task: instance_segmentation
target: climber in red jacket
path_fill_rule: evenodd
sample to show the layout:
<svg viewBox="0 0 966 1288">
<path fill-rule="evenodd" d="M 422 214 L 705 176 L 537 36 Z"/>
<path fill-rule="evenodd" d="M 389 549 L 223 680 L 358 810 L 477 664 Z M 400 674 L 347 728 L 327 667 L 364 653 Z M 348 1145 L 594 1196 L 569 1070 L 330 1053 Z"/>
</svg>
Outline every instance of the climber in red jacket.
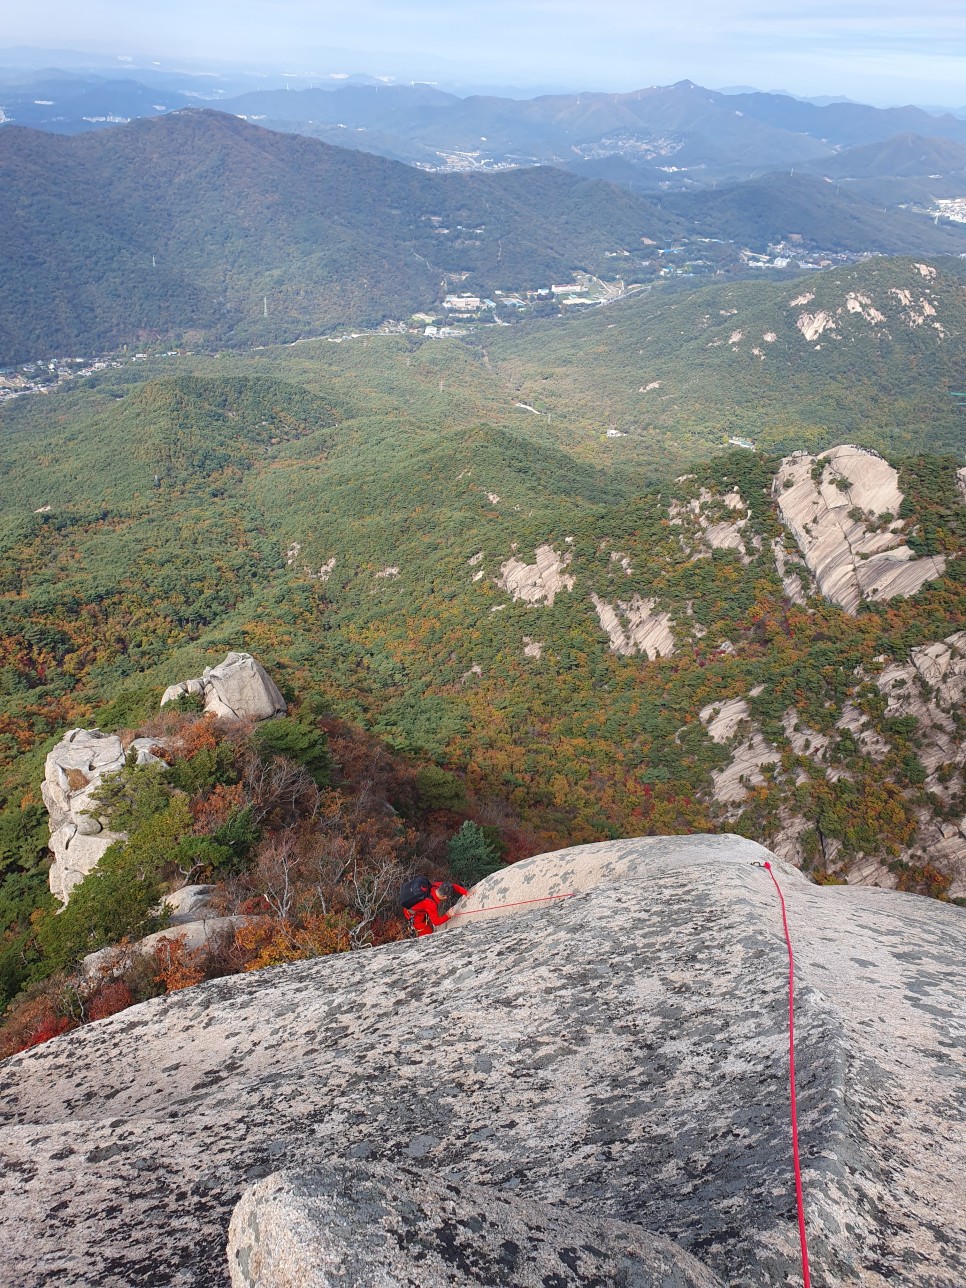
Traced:
<svg viewBox="0 0 966 1288">
<path fill-rule="evenodd" d="M 432 934 L 436 926 L 442 925 L 449 920 L 448 911 L 458 899 L 469 892 L 459 884 L 448 882 L 432 882 L 424 877 L 417 877 L 406 883 L 400 895 L 403 914 L 412 933 L 419 937 Z"/>
</svg>

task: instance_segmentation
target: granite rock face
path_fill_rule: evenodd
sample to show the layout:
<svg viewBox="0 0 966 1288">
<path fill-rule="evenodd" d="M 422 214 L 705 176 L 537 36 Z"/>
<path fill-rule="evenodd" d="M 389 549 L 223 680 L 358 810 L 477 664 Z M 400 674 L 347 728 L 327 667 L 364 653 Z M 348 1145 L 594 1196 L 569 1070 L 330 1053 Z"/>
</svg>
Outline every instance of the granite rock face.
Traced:
<svg viewBox="0 0 966 1288">
<path fill-rule="evenodd" d="M 47 756 L 41 794 L 49 815 L 51 835 L 49 845 L 54 857 L 49 876 L 50 890 L 62 902 L 66 903 L 71 890 L 93 869 L 111 844 L 123 836 L 107 829 L 106 821 L 96 817 L 93 795 L 105 776 L 120 771 L 131 752 L 140 765 L 159 759 L 152 753 L 158 740 L 138 738 L 125 751 L 119 737 L 94 730 L 74 729 L 67 732 Z"/>
<path fill-rule="evenodd" d="M 898 471 L 874 451 L 844 444 L 813 457 L 802 450 L 784 459 L 772 485 L 781 517 L 792 533 L 823 596 L 854 615 L 863 600 L 884 600 L 915 594 L 926 582 L 942 575 L 946 561 L 937 555 L 917 558 L 903 538 L 904 523 L 897 518 L 904 498 L 898 484 Z"/>
<path fill-rule="evenodd" d="M 671 655 L 675 650 L 673 623 L 668 613 L 655 612 L 655 600 L 642 598 L 635 594 L 627 602 L 619 601 L 614 606 L 592 593 L 590 597 L 602 627 L 609 637 L 611 650 L 625 656 L 641 653 L 649 659 Z"/>
<path fill-rule="evenodd" d="M 726 767 L 712 773 L 715 801 L 728 804 L 742 803 L 748 795 L 748 789 L 764 782 L 763 767 L 781 761 L 780 752 L 771 744 L 766 741 L 751 720 L 747 701 L 742 698 L 734 698 L 721 703 L 710 704 L 699 711 L 699 718 L 706 727 L 713 741 L 720 744 L 731 744 L 731 760 Z M 761 691 L 758 687 L 748 696 L 754 696 Z"/>
<path fill-rule="evenodd" d="M 162 706 L 183 696 L 200 697 L 206 712 L 219 718 L 261 720 L 285 713 L 287 706 L 284 697 L 263 667 L 251 654 L 229 652 L 224 661 L 214 668 L 206 668 L 201 677 L 180 682 L 167 688 L 162 697 Z"/>
<path fill-rule="evenodd" d="M 912 865 L 930 865 L 948 878 L 950 898 L 966 897 L 966 820 L 955 811 L 966 763 L 966 748 L 957 722 L 966 697 L 966 632 L 962 631 L 912 649 L 904 662 L 880 657 L 853 672 L 854 692 L 874 684 L 885 701 L 884 716 L 914 719 L 914 750 L 925 774 L 920 789 L 906 793 L 917 824 L 915 836 L 892 856 Z M 811 777 L 822 775 L 831 783 L 854 777 L 854 771 L 836 745 L 839 735 L 848 735 L 861 755 L 880 764 L 892 750 L 871 716 L 850 698 L 844 703 L 832 733 L 822 733 L 801 724 L 799 711 L 789 706 L 781 717 L 787 743 L 777 746 L 765 738 L 744 697 L 735 697 L 706 705 L 698 714 L 712 740 L 728 749 L 729 763 L 712 772 L 713 798 L 729 822 L 738 818 L 752 790 L 770 775 L 781 784 L 786 801 L 779 831 L 772 842 L 777 855 L 794 863 L 804 862 L 803 836 L 814 827 L 814 818 L 797 812 L 794 792 L 808 777 L 801 765 L 783 766 L 783 749 L 809 760 Z M 873 884 L 894 888 L 902 870 L 891 867 L 889 854 L 846 855 L 840 839 L 823 836 L 822 851 L 825 868 L 852 883 Z M 761 686 L 749 690 L 748 699 L 761 693 Z"/>
<path fill-rule="evenodd" d="M 749 564 L 761 548 L 761 539 L 750 530 L 746 531 L 749 521 L 749 513 L 739 492 L 735 490 L 717 495 L 702 487 L 699 494 L 686 503 L 673 500 L 669 509 L 670 522 L 681 529 L 679 537 L 682 547 L 693 560 L 710 557 L 713 550 L 733 550 L 744 564 Z"/>
<path fill-rule="evenodd" d="M 530 604 L 544 603 L 552 606 L 557 595 L 563 591 L 572 591 L 575 579 L 564 571 L 572 561 L 572 553 L 567 551 L 560 553 L 547 543 L 536 548 L 534 564 L 529 565 L 513 556 L 501 565 L 498 585 L 509 592 L 512 598 Z"/>
<path fill-rule="evenodd" d="M 671 1241 L 621 1222 L 582 1217 L 532 1200 L 502 1197 L 487 1187 L 440 1182 L 405 1167 L 382 1173 L 357 1166 L 277 1173 L 249 1188 L 234 1212 L 229 1231 L 228 1259 L 233 1288 L 344 1288 L 348 1285 L 425 1288 L 465 1285 L 513 1284 L 515 1288 L 598 1284 L 626 1288 L 714 1288 L 722 1282 Z"/>
<path fill-rule="evenodd" d="M 235 1229 L 266 1201 L 267 1230 L 296 1184 L 325 1203 L 325 1168 L 352 1169 L 340 1217 L 355 1228 L 369 1198 L 384 1206 L 371 1246 L 394 1249 L 407 1210 L 432 1253 L 442 1202 L 479 1216 L 478 1186 L 493 1196 L 493 1221 L 524 1233 L 546 1219 L 532 1205 L 552 1208 L 562 1224 L 616 1220 L 647 1249 L 667 1239 L 729 1286 L 800 1284 L 787 1085 L 787 954 L 765 849 L 740 837 L 717 835 L 608 842 L 530 858 L 481 882 L 433 937 L 210 982 L 142 1005 L 21 1054 L 0 1065 L 0 1280 L 32 1288 L 128 1288 L 228 1284 L 228 1220 L 247 1189 L 277 1172 L 287 1175 L 247 1195 Z M 776 860 L 797 958 L 796 1055 L 805 1198 L 814 1285 L 957 1287 L 965 1281 L 962 974 L 966 951 L 966 913 L 955 907 L 875 888 L 814 886 Z M 422 1283 L 419 1239 L 410 1244 L 409 1279 L 376 1270 L 357 1284 Z M 438 1200 L 419 1190 L 420 1179 L 454 1188 Z M 471 1226 L 452 1232 L 456 1247 L 471 1249 Z M 325 1237 L 337 1248 L 338 1220 L 325 1216 Z M 481 1260 L 493 1246 L 486 1228 L 477 1230 Z M 613 1240 L 592 1245 L 611 1259 L 623 1245 Z"/>
</svg>

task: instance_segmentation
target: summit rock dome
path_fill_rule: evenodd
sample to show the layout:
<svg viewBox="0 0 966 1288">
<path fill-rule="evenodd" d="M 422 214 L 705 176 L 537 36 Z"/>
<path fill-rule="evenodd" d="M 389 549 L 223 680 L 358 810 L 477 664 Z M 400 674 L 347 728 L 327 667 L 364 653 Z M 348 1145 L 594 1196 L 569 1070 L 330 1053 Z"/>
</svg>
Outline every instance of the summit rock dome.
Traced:
<svg viewBox="0 0 966 1288">
<path fill-rule="evenodd" d="M 797 964 L 796 1053 L 802 1162 L 813 1284 L 959 1286 L 966 1278 L 966 1246 L 961 1225 L 966 1167 L 957 1101 L 963 1070 L 962 962 L 966 959 L 966 916 L 960 908 L 876 888 L 815 886 L 752 841 L 721 835 L 614 841 L 528 858 L 479 884 L 443 934 L 214 981 L 139 1006 L 13 1057 L 0 1067 L 0 1152 L 4 1177 L 0 1279 L 29 1288 L 134 1288 L 139 1285 L 284 1284 L 284 1265 L 349 1266 L 341 1283 L 527 1283 L 526 1266 L 501 1280 L 482 1268 L 542 1239 L 534 1256 L 555 1285 L 586 1284 L 593 1254 L 598 1283 L 772 1285 L 801 1283 L 789 1120 L 787 951 L 769 861 L 784 893 Z"/>
</svg>

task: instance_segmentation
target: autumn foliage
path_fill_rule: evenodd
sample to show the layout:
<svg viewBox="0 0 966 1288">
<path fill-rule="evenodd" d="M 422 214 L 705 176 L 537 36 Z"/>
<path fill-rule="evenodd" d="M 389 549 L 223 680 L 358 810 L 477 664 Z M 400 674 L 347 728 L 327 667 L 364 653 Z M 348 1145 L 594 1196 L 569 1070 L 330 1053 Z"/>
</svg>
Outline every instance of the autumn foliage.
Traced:
<svg viewBox="0 0 966 1288">
<path fill-rule="evenodd" d="M 482 825 L 491 856 L 516 859 L 541 848 L 541 838 L 504 806 L 474 805 L 452 774 L 425 769 L 389 751 L 378 739 L 332 717 L 288 716 L 266 739 L 252 723 L 219 721 L 199 713 L 167 710 L 126 734 L 157 738 L 162 764 L 126 767 L 99 791 L 100 806 L 129 839 L 114 846 L 98 867 L 105 869 L 95 890 L 96 872 L 77 888 L 65 910 L 35 915 L 32 941 L 62 968 L 15 1000 L 0 1028 L 0 1051 L 8 1055 L 90 1022 L 103 1020 L 140 1001 L 222 976 L 393 942 L 407 933 L 394 901 L 403 879 L 417 869 L 434 877 L 447 875 L 448 848 L 461 827 Z M 211 915 L 223 918 L 200 945 L 175 925 L 145 953 L 136 941 L 164 917 L 143 921 L 145 906 L 188 883 L 213 885 Z M 93 967 L 79 969 L 80 956 L 106 944 Z M 109 928 L 107 940 L 96 938 L 96 926 Z M 84 920 L 88 906 L 97 914 L 96 924 Z"/>
</svg>

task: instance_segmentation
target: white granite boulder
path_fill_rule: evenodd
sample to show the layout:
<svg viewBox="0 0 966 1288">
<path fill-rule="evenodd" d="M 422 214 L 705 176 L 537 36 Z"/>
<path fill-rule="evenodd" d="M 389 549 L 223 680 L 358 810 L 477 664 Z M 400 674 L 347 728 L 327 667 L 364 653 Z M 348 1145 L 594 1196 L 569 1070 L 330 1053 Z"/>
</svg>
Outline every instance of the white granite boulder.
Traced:
<svg viewBox="0 0 966 1288">
<path fill-rule="evenodd" d="M 71 890 L 92 870 L 111 844 L 123 836 L 107 829 L 107 820 L 96 816 L 93 795 L 105 776 L 117 772 L 124 766 L 127 755 L 133 752 L 139 765 L 158 760 L 152 749 L 158 746 L 157 739 L 137 738 L 125 752 L 119 737 L 94 730 L 74 729 L 67 732 L 46 758 L 42 797 L 48 811 L 51 834 L 49 845 L 54 857 L 49 876 L 51 892 L 65 904 Z"/>
<path fill-rule="evenodd" d="M 226 719 L 248 719 L 261 720 L 285 713 L 287 705 L 279 689 L 263 667 L 251 654 L 229 652 L 224 661 L 215 667 L 205 669 L 201 677 L 180 682 L 167 688 L 162 696 L 161 707 L 184 696 L 194 696 L 200 698 L 207 713 Z"/>
<path fill-rule="evenodd" d="M 210 884 L 191 884 L 165 895 L 161 906 L 168 913 L 170 926 L 196 921 L 212 914 L 211 895 L 217 886 Z"/>
<path fill-rule="evenodd" d="M 86 955 L 81 962 L 81 973 L 89 979 L 93 977 L 111 978 L 121 974 L 139 957 L 150 957 L 165 944 L 178 945 L 183 952 L 192 953 L 207 949 L 231 937 L 237 929 L 257 920 L 258 916 L 240 915 L 219 916 L 207 904 L 199 906 L 198 911 L 173 915 L 166 927 L 131 943 L 107 946 Z M 168 896 L 164 902 L 169 904 L 173 896 Z"/>
</svg>

